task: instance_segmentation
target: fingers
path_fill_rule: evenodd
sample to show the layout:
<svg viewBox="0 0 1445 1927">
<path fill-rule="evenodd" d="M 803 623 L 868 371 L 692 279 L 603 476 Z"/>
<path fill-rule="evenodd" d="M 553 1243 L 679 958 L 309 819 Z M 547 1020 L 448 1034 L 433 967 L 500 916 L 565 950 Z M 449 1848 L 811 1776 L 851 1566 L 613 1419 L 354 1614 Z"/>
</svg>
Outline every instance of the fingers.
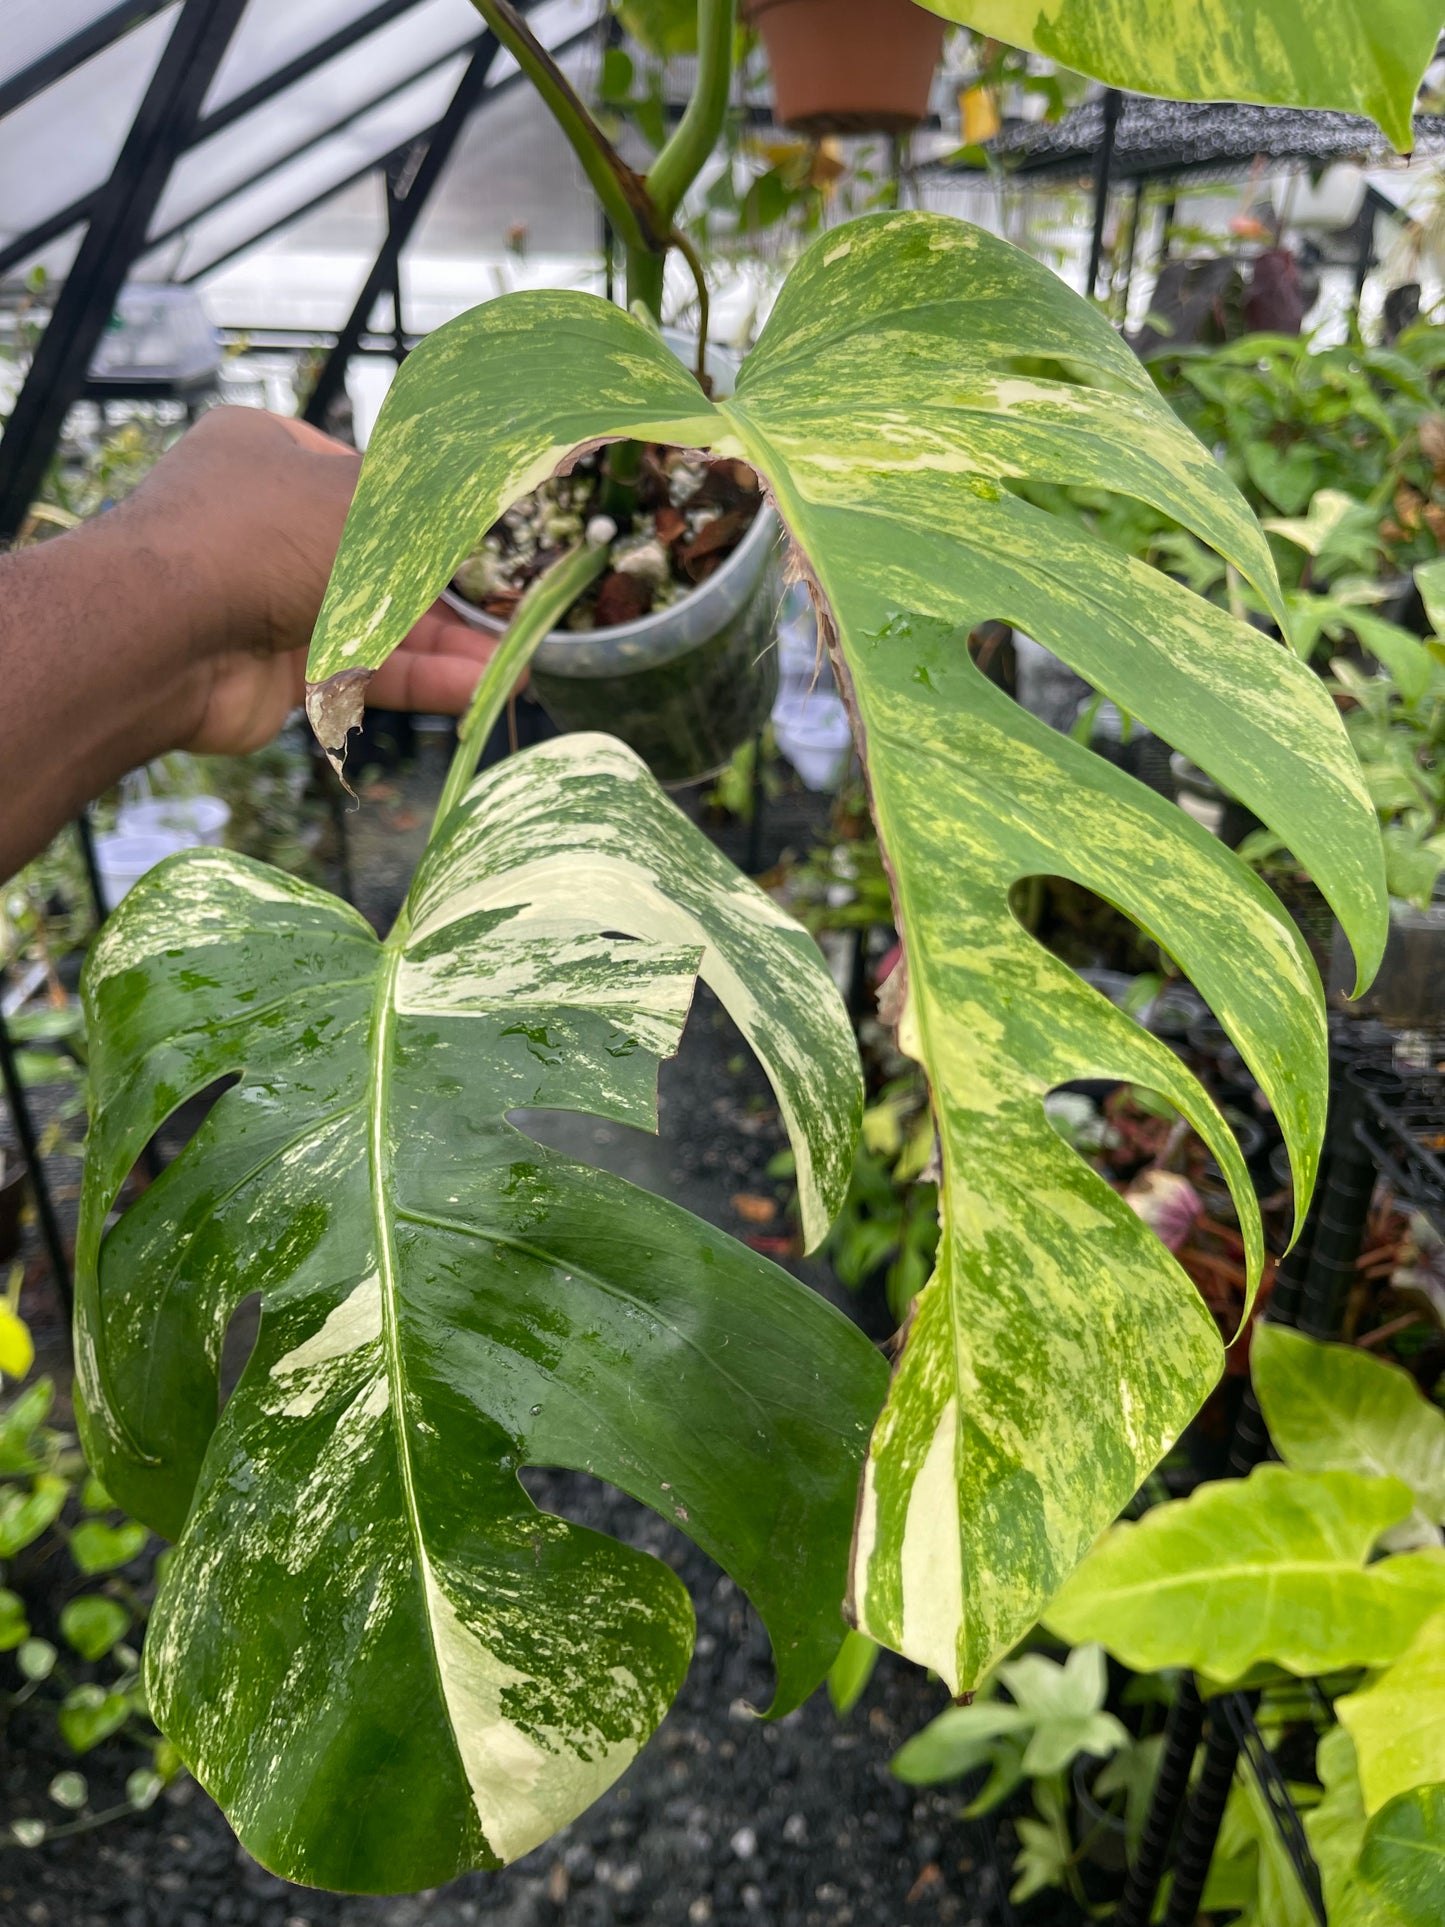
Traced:
<svg viewBox="0 0 1445 1927">
<path fill-rule="evenodd" d="M 498 639 L 470 627 L 450 614 L 441 603 L 428 610 L 397 650 L 376 672 L 366 691 L 367 706 L 455 715 L 465 711 L 483 668 L 498 647 Z"/>
<path fill-rule="evenodd" d="M 289 437 L 302 446 L 316 453 L 346 456 L 354 466 L 359 468 L 360 458 L 356 451 L 300 418 L 273 416 Z"/>
<path fill-rule="evenodd" d="M 497 646 L 498 638 L 471 626 L 458 617 L 443 602 L 436 602 L 420 619 L 400 647 L 418 654 L 439 654 L 471 659 L 481 665 L 489 661 Z"/>
<path fill-rule="evenodd" d="M 419 652 L 403 645 L 378 669 L 366 691 L 367 706 L 459 716 L 464 711 L 476 687 L 484 663 L 481 657 Z M 488 654 L 495 645 L 489 643 Z"/>
</svg>

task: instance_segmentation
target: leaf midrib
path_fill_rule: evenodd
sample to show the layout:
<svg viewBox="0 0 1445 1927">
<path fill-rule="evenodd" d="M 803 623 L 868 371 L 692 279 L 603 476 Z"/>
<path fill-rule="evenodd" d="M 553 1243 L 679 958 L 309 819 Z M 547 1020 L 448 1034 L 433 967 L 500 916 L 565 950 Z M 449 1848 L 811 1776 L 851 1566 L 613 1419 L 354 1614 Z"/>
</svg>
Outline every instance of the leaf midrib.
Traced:
<svg viewBox="0 0 1445 1927">
<path fill-rule="evenodd" d="M 1133 1584 L 1113 1585 L 1100 1594 L 1111 1602 L 1131 1601 L 1143 1595 L 1154 1597 L 1160 1593 L 1185 1588 L 1201 1588 L 1212 1583 L 1243 1580 L 1256 1584 L 1262 1577 L 1272 1582 L 1281 1577 L 1326 1575 L 1333 1578 L 1368 1578 L 1373 1570 L 1369 1565 L 1352 1563 L 1337 1558 L 1313 1560 L 1294 1559 L 1216 1566 L 1164 1576 L 1152 1575 Z"/>
<path fill-rule="evenodd" d="M 405 907 L 385 944 L 373 1002 L 370 1041 L 370 1101 L 367 1124 L 368 1171 L 373 1205 L 374 1235 L 382 1325 L 382 1350 L 389 1392 L 387 1412 L 393 1431 L 404 1510 L 413 1548 L 415 1579 L 421 1590 L 423 1613 L 427 1628 L 427 1655 L 435 1678 L 438 1700 L 446 1716 L 459 1768 L 462 1755 L 439 1658 L 432 1622 L 428 1580 L 431 1568 L 423 1538 L 406 1422 L 399 1324 L 397 1313 L 397 1261 L 389 1206 L 392 1170 L 388 1127 L 396 1005 L 394 992 L 409 921 Z"/>
<path fill-rule="evenodd" d="M 866 747 L 870 729 L 857 698 L 836 601 L 829 586 L 825 559 L 811 555 L 797 532 L 806 520 L 807 501 L 798 496 L 792 515 L 783 500 L 794 503 L 790 467 L 779 458 L 755 420 L 744 411 L 740 418 L 726 401 L 718 409 L 733 422 L 743 440 L 754 444 L 764 459 L 754 463 L 769 485 L 783 525 L 798 543 L 827 602 L 827 618 L 847 674 L 839 680 L 846 708 L 857 729 L 870 810 L 877 827 L 879 845 L 903 948 L 901 967 L 910 973 L 909 932 L 914 927 L 908 882 L 911 866 L 897 866 L 891 858 L 884 826 L 885 811 L 868 766 Z M 952 1292 L 952 1275 L 944 1276 L 944 1260 L 951 1251 L 948 1222 L 953 1173 L 944 1134 L 939 1135 L 940 1181 L 938 1185 L 939 1255 L 924 1290 L 941 1283 L 946 1294 L 953 1341 L 947 1348 L 953 1383 L 952 1396 L 960 1422 L 966 1410 L 963 1364 L 960 1354 L 958 1310 Z M 929 1103 L 937 1124 L 937 1110 L 933 1093 L 936 1057 L 926 1013 L 927 999 L 912 994 L 912 974 L 906 978 L 913 1021 L 929 1089 Z M 964 1593 L 955 1641 L 955 1652 L 971 1640 L 970 1609 L 976 1603 L 966 1559 L 963 1563 Z M 958 1460 L 963 1427 L 959 1424 L 953 1453 L 955 1480 L 961 1475 Z M 962 1554 L 961 1518 L 955 1513 L 955 1524 Z"/>
</svg>

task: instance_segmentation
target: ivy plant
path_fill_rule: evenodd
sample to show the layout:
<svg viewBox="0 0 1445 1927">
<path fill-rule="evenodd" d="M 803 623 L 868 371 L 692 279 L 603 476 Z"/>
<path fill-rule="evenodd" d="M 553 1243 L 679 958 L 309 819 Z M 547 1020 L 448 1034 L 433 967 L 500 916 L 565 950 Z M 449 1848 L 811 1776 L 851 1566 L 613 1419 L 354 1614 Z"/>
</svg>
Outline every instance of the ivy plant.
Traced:
<svg viewBox="0 0 1445 1927">
<path fill-rule="evenodd" d="M 78 1357 L 87 1450 L 117 1502 L 178 1542 L 146 1648 L 155 1715 L 257 1856 L 291 1877 L 342 1888 L 414 1888 L 523 1854 L 608 1785 L 658 1722 L 687 1665 L 691 1614 L 668 1569 L 534 1507 L 517 1474 L 539 1464 L 601 1475 L 672 1519 L 745 1585 L 773 1635 L 781 1712 L 823 1678 L 845 1622 L 969 1690 L 1007 1653 L 1190 1418 L 1222 1366 L 1220 1337 L 1191 1283 L 1148 1229 L 1049 1126 L 1046 1092 L 1082 1075 L 1156 1089 L 1198 1129 L 1235 1189 L 1253 1283 L 1264 1249 L 1245 1164 L 1219 1112 L 1176 1057 L 1034 943 L 1009 909 L 1020 878 L 1066 875 L 1132 914 L 1207 996 L 1280 1118 L 1302 1200 L 1315 1174 L 1326 1109 L 1324 1001 L 1303 941 L 1263 883 L 1187 816 L 1013 705 L 970 661 L 967 632 L 989 617 L 1021 626 L 1246 802 L 1310 866 L 1371 975 L 1387 920 L 1377 824 L 1338 716 L 1321 684 L 1287 648 L 1020 494 L 1025 481 L 1104 488 L 1151 504 L 1235 566 L 1283 624 L 1285 611 L 1265 538 L 1237 492 L 1102 318 L 1038 263 L 969 224 L 922 213 L 876 215 L 824 234 L 795 266 L 731 399 L 713 403 L 655 330 L 678 209 L 721 124 L 734 41 L 732 0 L 700 0 L 696 96 L 644 180 L 618 159 L 508 0 L 476 0 L 575 145 L 627 251 L 630 313 L 583 294 L 527 291 L 485 304 L 435 332 L 400 369 L 373 435 L 309 657 L 308 712 L 339 767 L 371 676 L 506 507 L 588 447 L 604 443 L 620 509 L 644 441 L 686 446 L 754 466 L 787 528 L 852 710 L 905 954 L 888 998 L 902 1047 L 927 1070 L 941 1159 L 938 1262 L 913 1304 L 892 1376 L 850 1325 L 780 1270 L 660 1201 L 539 1147 L 508 1121 L 517 1108 L 559 1106 L 652 1125 L 657 1061 L 675 1047 L 696 975 L 714 988 L 770 1072 L 795 1153 L 805 1242 L 815 1247 L 844 1198 L 862 1103 L 857 1058 L 840 999 L 812 942 L 677 814 L 633 755 L 607 737 L 564 737 L 472 781 L 476 751 L 529 652 L 601 566 L 583 546 L 533 586 L 479 692 L 407 903 L 384 940 L 339 900 L 233 853 L 187 852 L 142 880 L 103 932 L 85 971 L 93 1110 L 78 1257 Z M 178 1160 L 106 1236 L 105 1216 L 139 1150 L 179 1102 L 223 1075 L 239 1078 Z M 228 1318 L 250 1292 L 264 1300 L 257 1348 L 218 1419 L 217 1362 Z"/>
</svg>

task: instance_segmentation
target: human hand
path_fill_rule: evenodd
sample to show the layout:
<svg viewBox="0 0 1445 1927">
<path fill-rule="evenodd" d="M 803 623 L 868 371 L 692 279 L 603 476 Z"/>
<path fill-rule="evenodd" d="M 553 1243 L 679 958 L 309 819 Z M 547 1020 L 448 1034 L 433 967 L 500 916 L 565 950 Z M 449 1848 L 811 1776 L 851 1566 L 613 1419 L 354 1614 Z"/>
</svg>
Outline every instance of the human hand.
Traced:
<svg viewBox="0 0 1445 1927">
<path fill-rule="evenodd" d="M 269 741 L 304 695 L 305 656 L 360 468 L 360 456 L 305 423 L 247 407 L 210 410 L 164 457 L 135 493 L 111 513 L 112 533 L 163 553 L 184 549 L 194 574 L 195 624 L 184 688 L 179 693 L 176 746 L 199 753 L 242 754 Z M 469 627 L 438 602 L 373 678 L 367 698 L 380 707 L 458 714 L 464 710 L 496 640 Z"/>
</svg>

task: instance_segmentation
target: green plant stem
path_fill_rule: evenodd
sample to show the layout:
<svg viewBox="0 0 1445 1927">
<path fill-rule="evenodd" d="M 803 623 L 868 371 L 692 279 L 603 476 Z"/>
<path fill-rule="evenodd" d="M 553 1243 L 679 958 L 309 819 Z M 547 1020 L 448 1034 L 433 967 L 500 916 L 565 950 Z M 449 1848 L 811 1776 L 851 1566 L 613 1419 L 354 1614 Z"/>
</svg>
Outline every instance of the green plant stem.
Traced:
<svg viewBox="0 0 1445 1927">
<path fill-rule="evenodd" d="M 678 207 L 714 148 L 722 128 L 730 90 L 735 29 L 736 0 L 698 0 L 698 68 L 693 92 L 683 117 L 646 175 L 646 190 L 662 226 L 671 229 Z"/>
<path fill-rule="evenodd" d="M 675 244 L 684 253 L 697 285 L 699 302 L 697 378 L 704 388 L 708 311 L 706 284 L 698 254 L 673 226 L 677 209 L 716 144 L 727 111 L 735 36 L 736 0 L 699 0 L 699 55 L 696 85 L 681 122 L 654 162 L 645 181 L 622 161 L 546 48 L 538 41 L 511 0 L 472 0 L 476 8 L 531 81 L 579 159 L 625 251 L 628 307 L 640 304 L 660 326 L 667 249 Z M 641 446 L 625 442 L 613 447 L 605 459 L 599 507 L 623 529 L 629 528 L 635 514 Z"/>
<path fill-rule="evenodd" d="M 475 7 L 527 76 L 575 151 L 616 232 L 631 255 L 635 251 L 665 253 L 670 218 L 658 222 L 642 179 L 619 157 L 550 53 L 537 38 L 510 0 L 472 0 Z"/>
<path fill-rule="evenodd" d="M 434 817 L 429 842 L 466 791 L 487 738 L 508 697 L 541 641 L 587 586 L 601 573 L 608 557 L 608 544 L 583 543 L 563 556 L 528 588 L 479 682 L 458 731 L 458 743 Z"/>
<path fill-rule="evenodd" d="M 617 524 L 620 531 L 630 530 L 635 515 L 638 478 L 641 468 L 642 444 L 629 441 L 612 444 L 602 456 L 602 479 L 598 497 L 599 512 L 612 518 Z"/>
</svg>

